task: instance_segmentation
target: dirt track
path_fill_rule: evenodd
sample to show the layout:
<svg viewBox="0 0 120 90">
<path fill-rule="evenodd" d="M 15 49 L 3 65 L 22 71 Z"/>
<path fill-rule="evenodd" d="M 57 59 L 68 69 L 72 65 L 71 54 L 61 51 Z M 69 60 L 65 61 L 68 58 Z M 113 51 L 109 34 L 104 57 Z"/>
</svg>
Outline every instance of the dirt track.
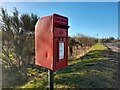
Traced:
<svg viewBox="0 0 120 90">
<path fill-rule="evenodd" d="M 109 54 L 109 58 L 112 62 L 113 60 L 113 63 L 115 67 L 113 67 L 117 70 L 113 73 L 113 78 L 115 79 L 118 84 L 119 90 L 120 88 L 120 77 L 119 79 L 120 75 L 120 60 L 119 62 L 120 58 L 120 47 L 118 47 L 118 44 L 108 43 L 104 44 L 107 46 L 110 51 Z"/>
</svg>

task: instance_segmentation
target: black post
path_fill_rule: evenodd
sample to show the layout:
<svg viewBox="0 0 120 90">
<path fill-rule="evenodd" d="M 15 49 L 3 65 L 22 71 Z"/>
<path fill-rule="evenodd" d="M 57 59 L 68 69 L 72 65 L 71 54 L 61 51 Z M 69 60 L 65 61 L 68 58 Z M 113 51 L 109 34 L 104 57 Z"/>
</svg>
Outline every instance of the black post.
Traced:
<svg viewBox="0 0 120 90">
<path fill-rule="evenodd" d="M 49 90 L 53 90 L 54 89 L 53 82 L 54 77 L 53 74 L 54 74 L 53 71 L 48 69 L 48 80 L 49 86 Z"/>
</svg>

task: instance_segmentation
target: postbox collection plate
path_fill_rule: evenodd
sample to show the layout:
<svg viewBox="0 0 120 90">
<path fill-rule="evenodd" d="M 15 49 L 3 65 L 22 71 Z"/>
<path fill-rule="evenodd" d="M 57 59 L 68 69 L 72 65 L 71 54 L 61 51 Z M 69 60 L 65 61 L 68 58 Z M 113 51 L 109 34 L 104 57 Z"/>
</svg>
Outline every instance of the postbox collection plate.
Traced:
<svg viewBox="0 0 120 90">
<path fill-rule="evenodd" d="M 64 58 L 64 42 L 60 43 L 59 44 L 59 60 L 65 59 Z"/>
</svg>

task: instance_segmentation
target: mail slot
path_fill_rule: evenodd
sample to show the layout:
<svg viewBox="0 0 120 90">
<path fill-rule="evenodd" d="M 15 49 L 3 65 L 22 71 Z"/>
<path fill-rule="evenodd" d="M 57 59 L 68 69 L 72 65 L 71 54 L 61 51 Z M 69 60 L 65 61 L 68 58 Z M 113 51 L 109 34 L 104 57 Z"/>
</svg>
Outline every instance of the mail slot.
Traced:
<svg viewBox="0 0 120 90">
<path fill-rule="evenodd" d="M 35 29 L 35 54 L 36 52 L 35 56 L 36 60 L 35 61 L 36 65 L 44 67 L 49 69 L 55 71 L 62 69 L 68 66 L 68 27 L 69 29 L 68 22 L 68 18 L 57 14 L 52 14 L 54 15 L 47 16 L 40 18 L 36 24 Z"/>
</svg>

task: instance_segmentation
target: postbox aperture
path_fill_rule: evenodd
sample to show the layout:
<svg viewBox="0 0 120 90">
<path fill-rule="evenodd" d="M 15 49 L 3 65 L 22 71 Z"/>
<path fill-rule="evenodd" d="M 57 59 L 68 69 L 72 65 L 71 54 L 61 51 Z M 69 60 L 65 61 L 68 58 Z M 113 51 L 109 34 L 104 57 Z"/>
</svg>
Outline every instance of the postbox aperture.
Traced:
<svg viewBox="0 0 120 90">
<path fill-rule="evenodd" d="M 35 32 L 35 50 L 36 56 L 35 54 L 36 62 L 35 60 L 36 65 L 38 65 L 49 69 L 55 71 L 65 68 L 67 65 L 68 67 L 68 26 L 69 28 L 68 23 L 68 18 L 55 14 L 54 14 L 50 16 L 43 17 L 40 19 L 38 21 L 36 25 Z"/>
</svg>

